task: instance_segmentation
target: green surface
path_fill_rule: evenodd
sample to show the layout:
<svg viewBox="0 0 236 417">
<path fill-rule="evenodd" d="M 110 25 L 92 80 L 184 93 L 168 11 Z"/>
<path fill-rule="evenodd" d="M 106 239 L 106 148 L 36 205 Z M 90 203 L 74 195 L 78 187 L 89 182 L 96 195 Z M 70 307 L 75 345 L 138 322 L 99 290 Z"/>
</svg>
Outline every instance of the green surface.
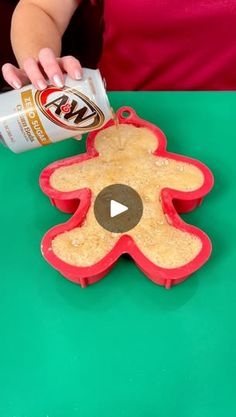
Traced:
<svg viewBox="0 0 236 417">
<path fill-rule="evenodd" d="M 115 110 L 122 105 L 132 105 L 140 116 L 159 125 L 168 137 L 168 150 L 199 159 L 211 168 L 215 177 L 215 187 L 196 211 L 183 217 L 187 221 L 203 229 L 213 241 L 213 254 L 208 263 L 188 280 L 169 291 L 152 283 L 137 268 L 131 260 L 123 258 L 106 278 L 85 290 L 63 278 L 40 255 L 40 242 L 43 235 L 51 226 L 65 221 L 69 216 L 57 211 L 38 187 L 38 178 L 42 169 L 51 162 L 84 150 L 84 144 L 71 140 L 17 156 L 4 148 L 0 148 L 1 234 L 0 308 L 0 417 L 219 417 L 232 417 L 236 415 L 235 393 L 236 363 L 235 358 L 236 330 L 236 288 L 235 245 L 236 169 L 235 165 L 236 137 L 236 93 L 112 93 L 109 97 Z"/>
</svg>

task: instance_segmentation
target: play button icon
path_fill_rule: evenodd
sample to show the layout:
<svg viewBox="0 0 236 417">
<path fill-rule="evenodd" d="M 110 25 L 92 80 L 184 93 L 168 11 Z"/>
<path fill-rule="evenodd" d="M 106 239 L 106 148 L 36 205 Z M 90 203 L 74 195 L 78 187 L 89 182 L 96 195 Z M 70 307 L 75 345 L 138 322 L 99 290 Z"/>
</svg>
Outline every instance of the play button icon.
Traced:
<svg viewBox="0 0 236 417">
<path fill-rule="evenodd" d="M 128 207 L 114 200 L 111 200 L 110 205 L 110 217 L 114 217 L 128 210 Z"/>
<path fill-rule="evenodd" d="M 120 184 L 113 184 L 103 189 L 98 195 L 95 200 L 94 207 L 94 212 L 96 219 L 101 226 L 107 230 L 114 233 L 124 233 L 130 230 L 136 226 L 142 217 L 143 209 L 142 201 L 138 193 L 132 188 L 126 185 Z"/>
</svg>

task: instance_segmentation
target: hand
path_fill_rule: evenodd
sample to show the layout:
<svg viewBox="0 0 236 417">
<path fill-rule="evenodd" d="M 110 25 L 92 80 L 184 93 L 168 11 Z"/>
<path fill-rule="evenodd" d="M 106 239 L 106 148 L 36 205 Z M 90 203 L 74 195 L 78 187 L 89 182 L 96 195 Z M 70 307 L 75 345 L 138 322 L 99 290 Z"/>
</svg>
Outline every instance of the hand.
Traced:
<svg viewBox="0 0 236 417">
<path fill-rule="evenodd" d="M 23 68 L 21 69 L 9 63 L 4 64 L 2 68 L 3 76 L 7 83 L 15 89 L 19 89 L 24 85 L 31 83 L 39 90 L 44 90 L 47 86 L 47 79 L 54 85 L 58 87 L 64 87 L 64 78 L 63 73 L 68 74 L 72 79 L 79 80 L 82 76 L 82 69 L 79 61 L 74 56 L 65 56 L 61 58 L 57 58 L 54 53 L 50 48 L 44 48 L 40 50 L 37 60 L 32 57 L 26 59 L 23 63 Z"/>
</svg>

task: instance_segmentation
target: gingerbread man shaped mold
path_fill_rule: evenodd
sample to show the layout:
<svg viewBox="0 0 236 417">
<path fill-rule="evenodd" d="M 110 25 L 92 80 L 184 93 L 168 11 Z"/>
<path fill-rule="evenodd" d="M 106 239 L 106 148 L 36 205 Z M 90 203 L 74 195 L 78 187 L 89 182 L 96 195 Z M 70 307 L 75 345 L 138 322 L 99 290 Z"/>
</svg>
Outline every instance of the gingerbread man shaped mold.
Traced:
<svg viewBox="0 0 236 417">
<path fill-rule="evenodd" d="M 53 163 L 43 170 L 40 179 L 40 184 L 43 191 L 50 199 L 52 204 L 62 211 L 73 214 L 70 220 L 49 230 L 44 237 L 42 243 L 42 252 L 47 261 L 65 277 L 85 287 L 103 278 L 112 268 L 122 254 L 128 253 L 146 276 L 156 283 L 168 288 L 179 283 L 201 267 L 209 258 L 211 251 L 211 242 L 205 233 L 199 229 L 184 222 L 178 214 L 190 211 L 197 207 L 213 185 L 213 177 L 209 169 L 198 161 L 166 151 L 166 138 L 162 131 L 154 125 L 138 117 L 132 108 L 125 107 L 118 109 L 117 116 L 119 127 L 115 126 L 113 121 L 109 121 L 106 126 L 98 131 L 90 133 L 87 139 L 87 153 Z M 143 207 L 143 214 L 138 224 L 126 233 L 112 233 L 101 226 L 97 221 L 94 212 L 94 203 L 98 194 L 106 187 L 113 184 L 125 184 L 134 189 L 142 199 Z"/>
</svg>

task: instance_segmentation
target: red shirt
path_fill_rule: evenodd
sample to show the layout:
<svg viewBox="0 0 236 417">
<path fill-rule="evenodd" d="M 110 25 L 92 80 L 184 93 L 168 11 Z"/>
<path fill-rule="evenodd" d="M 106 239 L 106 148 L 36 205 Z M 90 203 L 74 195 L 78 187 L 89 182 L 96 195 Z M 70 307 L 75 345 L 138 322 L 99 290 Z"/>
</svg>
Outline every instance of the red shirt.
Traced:
<svg viewBox="0 0 236 417">
<path fill-rule="evenodd" d="M 99 67 L 107 83 L 108 90 L 222 90 L 235 89 L 236 85 L 236 0 L 104 0 L 104 16 L 105 26 L 103 52 Z"/>
</svg>

